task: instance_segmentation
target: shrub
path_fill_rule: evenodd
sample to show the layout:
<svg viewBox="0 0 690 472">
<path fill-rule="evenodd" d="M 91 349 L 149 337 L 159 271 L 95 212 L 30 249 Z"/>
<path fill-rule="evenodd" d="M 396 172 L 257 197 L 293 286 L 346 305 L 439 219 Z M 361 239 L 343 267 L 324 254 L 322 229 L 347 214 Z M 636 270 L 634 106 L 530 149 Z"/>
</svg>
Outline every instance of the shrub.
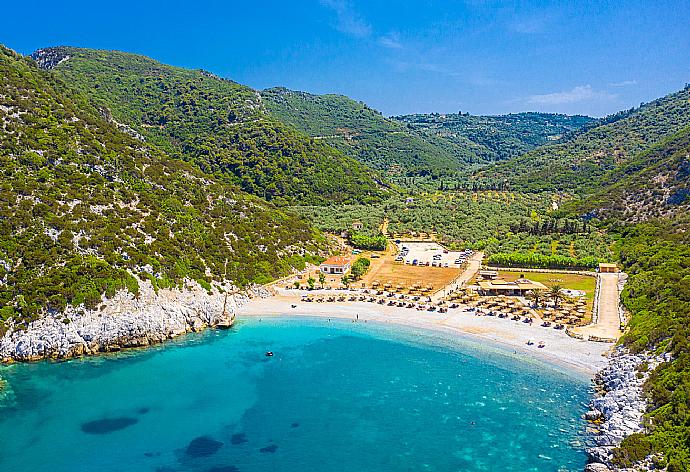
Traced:
<svg viewBox="0 0 690 472">
<path fill-rule="evenodd" d="M 644 435 L 640 433 L 634 433 L 623 440 L 618 448 L 613 451 L 613 463 L 619 466 L 625 468 L 632 467 L 635 463 L 644 459 L 652 453 L 652 446 L 648 438 Z"/>
<path fill-rule="evenodd" d="M 370 260 L 364 257 L 360 257 L 353 263 L 350 272 L 351 277 L 355 280 L 360 279 L 368 271 L 370 264 Z"/>
</svg>

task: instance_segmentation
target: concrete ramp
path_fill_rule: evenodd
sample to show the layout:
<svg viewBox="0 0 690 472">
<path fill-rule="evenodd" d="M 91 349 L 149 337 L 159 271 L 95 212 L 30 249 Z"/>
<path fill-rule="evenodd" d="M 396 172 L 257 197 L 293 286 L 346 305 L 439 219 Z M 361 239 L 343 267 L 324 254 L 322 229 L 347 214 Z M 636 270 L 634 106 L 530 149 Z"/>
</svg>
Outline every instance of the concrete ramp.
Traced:
<svg viewBox="0 0 690 472">
<path fill-rule="evenodd" d="M 620 294 L 618 289 L 619 273 L 598 273 L 598 283 L 597 316 L 593 323 L 589 325 L 572 329 L 572 331 L 577 337 L 581 336 L 586 339 L 607 342 L 616 342 L 622 334 L 619 313 Z"/>
</svg>

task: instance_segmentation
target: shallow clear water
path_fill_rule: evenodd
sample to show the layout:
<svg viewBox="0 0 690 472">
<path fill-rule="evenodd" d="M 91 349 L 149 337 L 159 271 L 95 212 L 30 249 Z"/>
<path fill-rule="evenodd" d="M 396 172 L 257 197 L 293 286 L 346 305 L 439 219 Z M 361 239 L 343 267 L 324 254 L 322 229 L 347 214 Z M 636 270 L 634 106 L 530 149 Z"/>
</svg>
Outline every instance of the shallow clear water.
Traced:
<svg viewBox="0 0 690 472">
<path fill-rule="evenodd" d="M 536 471 L 581 470 L 586 462 L 579 435 L 584 426 L 580 418 L 589 387 L 586 379 L 566 375 L 548 366 L 468 342 L 380 326 L 312 320 L 256 320 L 225 332 L 211 331 L 148 350 L 60 363 L 46 362 L 2 368 L 0 374 L 11 385 L 0 411 L 0 471 L 245 471 Z M 273 358 L 264 357 L 267 350 L 276 352 Z"/>
</svg>

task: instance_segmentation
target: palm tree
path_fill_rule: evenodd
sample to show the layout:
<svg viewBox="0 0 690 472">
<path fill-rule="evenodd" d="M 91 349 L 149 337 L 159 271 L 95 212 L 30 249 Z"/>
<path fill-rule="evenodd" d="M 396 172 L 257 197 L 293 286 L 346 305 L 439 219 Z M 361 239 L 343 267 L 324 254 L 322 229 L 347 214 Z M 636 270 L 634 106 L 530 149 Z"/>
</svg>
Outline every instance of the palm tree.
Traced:
<svg viewBox="0 0 690 472">
<path fill-rule="evenodd" d="M 559 302 L 563 300 L 564 297 L 561 291 L 562 287 L 558 284 L 554 284 L 556 285 L 551 286 L 548 293 L 549 297 L 554 303 L 554 307 L 558 309 Z"/>
<path fill-rule="evenodd" d="M 538 308 L 540 305 L 543 298 L 541 290 L 532 290 L 527 293 L 527 299 L 531 300 L 533 304 L 533 308 Z"/>
</svg>

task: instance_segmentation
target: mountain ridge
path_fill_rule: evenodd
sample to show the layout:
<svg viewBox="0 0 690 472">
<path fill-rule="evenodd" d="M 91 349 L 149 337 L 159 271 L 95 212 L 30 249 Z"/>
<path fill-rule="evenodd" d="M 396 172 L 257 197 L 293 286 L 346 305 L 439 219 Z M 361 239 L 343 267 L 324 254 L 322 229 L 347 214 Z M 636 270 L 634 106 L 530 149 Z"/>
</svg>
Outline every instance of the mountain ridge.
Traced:
<svg viewBox="0 0 690 472">
<path fill-rule="evenodd" d="M 380 195 L 382 182 L 359 163 L 328 147 L 311 139 L 277 120 L 266 111 L 257 92 L 247 87 L 204 71 L 185 69 L 166 65 L 147 57 L 118 51 L 108 51 L 68 47 L 39 49 L 31 57 L 86 95 L 100 108 L 107 108 L 117 121 L 133 128 L 149 142 L 173 157 L 190 162 L 204 172 L 209 172 L 240 186 L 243 190 L 281 204 L 303 200 L 324 204 L 342 201 L 373 200 Z"/>
<path fill-rule="evenodd" d="M 557 143 L 543 146 L 512 159 L 478 171 L 475 176 L 499 180 L 506 179 L 514 189 L 525 191 L 541 191 L 549 189 L 576 192 L 583 194 L 594 191 L 601 185 L 606 183 L 607 176 L 657 143 L 682 130 L 690 120 L 690 85 L 681 90 L 644 104 L 639 108 L 622 111 L 593 124 L 580 133 L 575 132 Z"/>
<path fill-rule="evenodd" d="M 410 131 L 394 120 L 385 117 L 379 112 L 360 102 L 340 94 L 328 94 L 318 95 L 307 92 L 291 90 L 284 87 L 273 87 L 260 92 L 266 107 L 283 121 L 292 125 L 313 138 L 322 140 L 353 158 L 376 169 L 386 172 L 390 175 L 418 175 L 426 173 L 444 174 L 457 172 L 472 159 L 472 154 L 463 149 L 451 146 L 446 148 L 443 143 L 433 139 L 426 139 L 422 136 Z"/>
</svg>

